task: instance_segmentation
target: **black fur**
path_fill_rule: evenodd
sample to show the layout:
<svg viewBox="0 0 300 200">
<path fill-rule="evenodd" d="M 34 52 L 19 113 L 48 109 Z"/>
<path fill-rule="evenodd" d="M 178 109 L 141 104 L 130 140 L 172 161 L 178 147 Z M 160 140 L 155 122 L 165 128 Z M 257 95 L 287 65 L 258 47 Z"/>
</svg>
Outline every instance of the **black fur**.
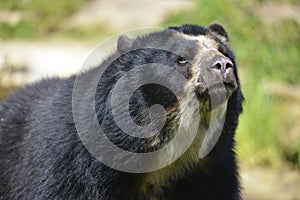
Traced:
<svg viewBox="0 0 300 200">
<path fill-rule="evenodd" d="M 205 159 L 210 160 L 206 164 L 192 167 L 185 176 L 175 177 L 169 177 L 169 184 L 158 191 L 154 186 L 148 185 L 146 193 L 139 192 L 143 182 L 145 174 L 136 174 L 117 171 L 104 165 L 91 156 L 79 139 L 74 123 L 72 112 L 72 91 L 76 76 L 65 79 L 52 78 L 27 86 L 10 96 L 0 104 L 0 199 L 126 199 L 229 199 L 240 199 L 237 167 L 234 150 L 234 134 L 242 108 L 243 97 L 239 87 L 230 97 L 227 110 L 224 128 L 217 144 Z M 112 62 L 111 67 L 107 68 L 99 82 L 96 94 L 96 109 L 98 119 L 106 134 L 115 144 L 129 151 L 138 152 L 152 151 L 162 146 L 152 149 L 146 146 L 147 141 L 127 136 L 113 123 L 110 109 L 107 102 L 110 97 L 109 91 L 122 75 L 132 67 L 153 62 L 174 66 L 177 55 L 167 51 L 150 48 L 145 48 L 128 52 Z M 137 124 L 149 123 L 147 116 L 140 115 L 147 107 L 158 103 L 167 108 L 174 106 L 178 100 L 171 92 L 164 88 L 153 85 L 147 85 L 142 87 L 132 96 L 130 109 L 134 120 Z M 220 51 L 234 62 L 234 72 L 239 86 L 238 76 L 233 54 L 228 45 L 222 43 L 218 35 L 225 36 L 223 29 L 214 26 L 213 30 L 193 25 L 185 25 L 178 27 L 169 28 L 189 35 L 208 35 L 215 31 L 211 36 L 218 43 Z M 161 145 L 169 141 L 168 128 L 167 123 L 160 137 Z M 135 41 L 143 43 L 151 36 L 145 36 Z M 90 73 L 95 73 L 95 68 L 78 75 L 83 76 Z M 109 63 L 114 56 L 105 61 L 102 65 Z M 188 79 L 190 73 L 181 71 Z M 158 69 L 157 76 L 163 76 Z M 219 29 L 222 33 L 218 34 Z"/>
</svg>

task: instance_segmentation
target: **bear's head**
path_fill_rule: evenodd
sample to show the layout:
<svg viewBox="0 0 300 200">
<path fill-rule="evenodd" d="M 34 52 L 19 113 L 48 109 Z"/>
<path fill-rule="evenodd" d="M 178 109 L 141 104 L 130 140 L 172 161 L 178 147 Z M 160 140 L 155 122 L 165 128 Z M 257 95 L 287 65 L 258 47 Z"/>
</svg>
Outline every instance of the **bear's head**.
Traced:
<svg viewBox="0 0 300 200">
<path fill-rule="evenodd" d="M 147 64 L 151 64 L 155 63 L 172 67 L 185 76 L 189 83 L 189 86 L 193 88 L 195 93 L 200 101 L 203 102 L 207 100 L 211 100 L 210 97 L 214 98 L 214 105 L 207 104 L 214 107 L 227 101 L 231 95 L 237 88 L 239 83 L 234 57 L 229 45 L 229 38 L 224 28 L 218 24 L 212 24 L 207 28 L 191 25 L 185 25 L 178 27 L 171 27 L 163 31 L 154 33 L 134 39 L 130 39 L 126 36 L 120 36 L 118 42 L 118 51 L 122 54 L 119 59 L 126 63 L 126 59 L 130 59 L 130 67 Z M 139 77 L 144 78 L 148 76 L 156 76 L 165 79 L 159 72 L 156 74 L 149 74 L 146 72 Z M 173 101 L 172 96 L 169 100 Z M 151 94 L 148 100 L 151 100 Z"/>
</svg>

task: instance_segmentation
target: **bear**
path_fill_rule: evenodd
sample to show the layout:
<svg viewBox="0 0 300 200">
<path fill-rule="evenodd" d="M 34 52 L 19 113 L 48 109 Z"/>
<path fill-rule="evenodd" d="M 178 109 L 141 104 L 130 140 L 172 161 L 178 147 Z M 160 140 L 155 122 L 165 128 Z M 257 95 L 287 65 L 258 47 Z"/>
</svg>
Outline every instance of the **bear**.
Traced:
<svg viewBox="0 0 300 200">
<path fill-rule="evenodd" d="M 235 151 L 235 132 L 242 109 L 243 98 L 234 54 L 230 47 L 228 34 L 222 25 L 215 23 L 206 27 L 188 24 L 170 27 L 134 38 L 120 36 L 114 53 L 97 66 L 66 78 L 48 78 L 19 89 L 0 104 L 0 199 L 125 199 L 231 199 L 241 199 L 240 183 Z M 145 159 L 135 159 L 140 155 L 145 156 L 156 155 Z M 112 143 L 113 147 L 104 145 L 101 140 Z M 97 138 L 98 128 L 105 137 Z M 92 111 L 93 121 L 86 114 Z M 120 149 L 121 154 L 114 152 L 113 148 Z M 179 134 L 177 143 L 173 142 Z"/>
</svg>

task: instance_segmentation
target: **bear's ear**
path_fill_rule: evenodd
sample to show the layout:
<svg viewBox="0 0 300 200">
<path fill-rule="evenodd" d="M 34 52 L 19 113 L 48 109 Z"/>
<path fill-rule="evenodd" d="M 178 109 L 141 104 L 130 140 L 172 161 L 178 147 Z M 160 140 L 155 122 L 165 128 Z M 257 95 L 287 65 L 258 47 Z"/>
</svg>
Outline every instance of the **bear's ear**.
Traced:
<svg viewBox="0 0 300 200">
<path fill-rule="evenodd" d="M 119 37 L 117 43 L 117 48 L 119 52 L 123 52 L 129 50 L 133 45 L 133 40 L 126 36 L 127 35 L 122 35 L 120 36 Z"/>
<path fill-rule="evenodd" d="M 208 29 L 217 34 L 223 37 L 224 37 L 227 42 L 229 41 L 228 35 L 224 27 L 221 25 L 217 23 L 214 23 L 210 25 L 209 24 Z"/>
</svg>

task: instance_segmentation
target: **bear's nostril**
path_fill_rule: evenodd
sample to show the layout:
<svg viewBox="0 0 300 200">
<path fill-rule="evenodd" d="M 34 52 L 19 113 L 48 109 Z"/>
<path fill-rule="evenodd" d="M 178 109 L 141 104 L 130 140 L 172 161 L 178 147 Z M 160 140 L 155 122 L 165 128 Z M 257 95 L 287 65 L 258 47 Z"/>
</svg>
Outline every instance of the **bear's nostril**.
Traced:
<svg viewBox="0 0 300 200">
<path fill-rule="evenodd" d="M 231 62 L 227 62 L 225 66 L 226 66 L 226 69 L 231 68 L 233 68 L 233 64 Z"/>
<path fill-rule="evenodd" d="M 215 68 L 219 70 L 221 70 L 222 66 L 221 63 L 217 62 L 214 67 Z"/>
</svg>

